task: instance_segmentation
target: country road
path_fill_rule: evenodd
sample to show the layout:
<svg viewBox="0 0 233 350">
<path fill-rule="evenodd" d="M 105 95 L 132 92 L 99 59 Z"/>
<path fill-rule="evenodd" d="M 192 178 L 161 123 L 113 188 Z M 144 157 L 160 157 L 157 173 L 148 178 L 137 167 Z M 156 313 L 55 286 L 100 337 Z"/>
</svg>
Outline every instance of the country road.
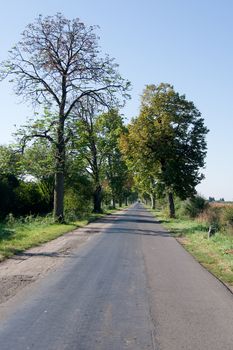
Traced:
<svg viewBox="0 0 233 350">
<path fill-rule="evenodd" d="M 59 268 L 24 289 L 16 299 L 5 304 L 5 316 L 0 316 L 0 350 L 127 350 L 233 350 L 233 296 L 229 290 L 195 261 L 162 227 L 140 203 L 124 211 L 104 219 L 98 227 L 98 233 L 67 256 Z M 96 231 L 94 222 L 90 230 Z"/>
</svg>

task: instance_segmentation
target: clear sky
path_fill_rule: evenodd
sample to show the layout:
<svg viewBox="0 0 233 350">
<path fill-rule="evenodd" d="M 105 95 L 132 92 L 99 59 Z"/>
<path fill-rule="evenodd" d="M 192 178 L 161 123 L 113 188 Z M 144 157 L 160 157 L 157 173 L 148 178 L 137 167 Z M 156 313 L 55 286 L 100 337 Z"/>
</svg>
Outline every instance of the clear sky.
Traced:
<svg viewBox="0 0 233 350">
<path fill-rule="evenodd" d="M 20 34 L 28 23 L 33 22 L 38 15 L 52 15 L 59 11 L 69 18 L 79 17 L 86 25 L 98 24 L 100 28 L 98 32 L 102 51 L 107 53 L 119 63 L 121 75 L 132 82 L 132 99 L 128 102 L 124 112 L 128 119 L 138 114 L 141 93 L 146 84 L 157 84 L 164 82 L 173 84 L 175 89 L 194 102 L 196 106 L 201 112 L 210 131 L 207 139 L 208 143 L 208 153 L 205 172 L 206 179 L 197 188 L 199 192 L 207 197 L 212 195 L 217 199 L 223 197 L 227 200 L 233 200 L 233 114 L 233 0 L 119 0 L 115 1 L 107 0 L 12 0 L 6 1 L 0 0 L 0 60 L 7 58 L 7 52 L 20 38 Z M 6 144 L 12 141 L 11 133 L 15 130 L 14 125 L 20 126 L 32 112 L 30 106 L 22 105 L 14 94 L 12 87 L 6 82 L 1 82 L 0 87 L 1 122 L 0 127 L 0 144 Z"/>
</svg>

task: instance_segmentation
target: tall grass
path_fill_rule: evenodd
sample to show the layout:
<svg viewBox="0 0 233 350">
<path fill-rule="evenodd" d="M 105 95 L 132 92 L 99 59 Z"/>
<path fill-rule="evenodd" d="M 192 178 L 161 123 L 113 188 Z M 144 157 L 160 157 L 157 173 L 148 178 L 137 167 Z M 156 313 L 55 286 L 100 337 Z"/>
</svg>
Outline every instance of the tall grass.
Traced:
<svg viewBox="0 0 233 350">
<path fill-rule="evenodd" d="M 33 247 L 46 242 L 59 236 L 67 232 L 76 228 L 78 223 L 62 224 L 54 224 L 51 216 L 43 217 L 37 217 L 29 216 L 22 218 L 14 218 L 13 215 L 8 215 L 8 216 L 5 222 L 0 224 L 0 261 L 17 253 L 19 253 L 26 249 Z"/>
<path fill-rule="evenodd" d="M 221 204 L 220 205 L 216 204 L 214 204 L 209 205 L 208 209 L 204 210 L 197 218 L 198 222 L 202 222 L 215 227 L 215 231 L 221 232 L 223 234 L 233 235 L 233 205 L 228 205 L 230 204 L 225 205 Z"/>
</svg>

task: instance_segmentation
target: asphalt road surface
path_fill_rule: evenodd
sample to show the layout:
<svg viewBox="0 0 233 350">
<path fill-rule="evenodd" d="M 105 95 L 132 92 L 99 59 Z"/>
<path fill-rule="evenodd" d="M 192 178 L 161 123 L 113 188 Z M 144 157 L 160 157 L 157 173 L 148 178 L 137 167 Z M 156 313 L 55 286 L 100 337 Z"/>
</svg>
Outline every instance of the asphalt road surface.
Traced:
<svg viewBox="0 0 233 350">
<path fill-rule="evenodd" d="M 160 350 L 233 350 L 233 296 L 220 282 L 197 263 L 155 220 L 148 211 L 139 204 L 119 214 L 104 219 L 99 233 L 83 246 L 69 256 L 63 266 L 29 288 L 23 297 L 8 310 L 8 317 L 0 320 L 0 350 L 6 350 L 122 350 L 126 349 L 135 350 L 153 349 Z"/>
</svg>

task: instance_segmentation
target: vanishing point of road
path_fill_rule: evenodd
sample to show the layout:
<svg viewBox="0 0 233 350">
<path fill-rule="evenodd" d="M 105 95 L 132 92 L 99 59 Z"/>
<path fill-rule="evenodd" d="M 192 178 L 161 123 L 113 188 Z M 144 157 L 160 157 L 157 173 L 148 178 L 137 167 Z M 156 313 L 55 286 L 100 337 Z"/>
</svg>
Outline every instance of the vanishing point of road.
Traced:
<svg viewBox="0 0 233 350">
<path fill-rule="evenodd" d="M 122 350 L 126 349 L 135 350 L 233 350 L 233 296 L 229 290 L 195 261 L 162 227 L 140 203 L 122 212 L 103 219 L 96 235 L 95 222 L 90 227 L 94 234 L 92 238 L 67 257 L 62 267 L 43 278 L 36 285 L 29 288 L 23 297 L 8 310 L 8 316 L 2 319 L 0 314 L 0 350 Z"/>
</svg>

